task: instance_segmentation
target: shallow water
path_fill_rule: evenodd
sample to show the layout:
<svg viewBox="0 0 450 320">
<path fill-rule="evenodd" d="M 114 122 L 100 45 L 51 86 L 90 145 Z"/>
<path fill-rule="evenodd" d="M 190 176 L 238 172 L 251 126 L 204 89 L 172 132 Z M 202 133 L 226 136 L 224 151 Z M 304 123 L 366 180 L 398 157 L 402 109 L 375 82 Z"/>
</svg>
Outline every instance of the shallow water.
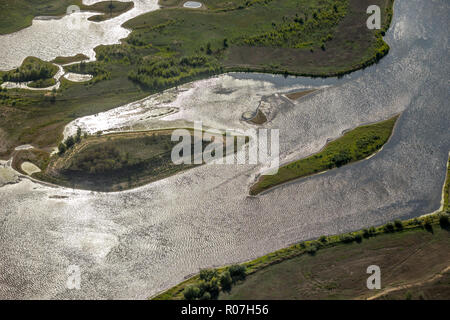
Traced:
<svg viewBox="0 0 450 320">
<path fill-rule="evenodd" d="M 395 113 L 402 112 L 392 138 L 375 157 L 322 174 L 290 183 L 258 197 L 247 197 L 248 188 L 259 168 L 248 165 L 211 165 L 203 166 L 133 190 L 107 194 L 43 186 L 27 179 L 0 187 L 0 298 L 145 298 L 180 281 L 202 268 L 248 260 L 298 241 L 384 223 L 393 219 L 417 216 L 433 211 L 439 207 L 447 157 L 450 149 L 448 76 L 450 67 L 447 59 L 450 4 L 445 0 L 396 0 L 393 25 L 386 38 L 392 50 L 379 64 L 340 80 L 293 78 L 255 74 L 232 74 L 199 81 L 144 100 L 97 116 L 98 122 L 92 117 L 79 119 L 78 123 L 92 130 L 151 128 L 181 123 L 186 120 L 203 120 L 208 126 L 243 129 L 250 125 L 239 121 L 243 111 L 256 108 L 262 98 L 276 110 L 275 117 L 264 127 L 280 129 L 280 148 L 282 161 L 305 156 L 319 150 L 329 138 L 335 138 L 345 130 L 368 122 L 386 119 Z M 310 86 L 324 88 L 295 103 L 290 103 L 277 93 Z M 66 271 L 69 264 L 81 267 L 81 290 L 66 290 Z M 153 114 L 158 107 L 173 108 L 174 113 L 165 117 L 141 119 L 146 112 Z"/>
<path fill-rule="evenodd" d="M 188 1 L 183 4 L 183 7 L 188 8 L 194 9 L 199 8 L 203 5 L 199 2 L 193 1 Z"/>
<path fill-rule="evenodd" d="M 130 31 L 120 26 L 126 21 L 146 12 L 157 10 L 159 7 L 156 0 L 132 0 L 135 4 L 134 8 L 114 18 L 101 22 L 93 22 L 86 20 L 91 16 L 96 15 L 96 13 L 90 12 L 79 12 L 67 15 L 59 19 L 34 19 L 31 26 L 14 33 L 5 35 L 0 35 L 0 70 L 10 70 L 19 66 L 26 57 L 30 56 L 34 56 L 47 61 L 50 61 L 58 56 L 71 56 L 81 53 L 87 55 L 91 60 L 95 58 L 94 48 L 101 44 L 105 45 L 119 43 L 119 40 L 127 37 Z M 83 0 L 83 4 L 92 4 L 100 1 L 92 0 Z"/>
</svg>

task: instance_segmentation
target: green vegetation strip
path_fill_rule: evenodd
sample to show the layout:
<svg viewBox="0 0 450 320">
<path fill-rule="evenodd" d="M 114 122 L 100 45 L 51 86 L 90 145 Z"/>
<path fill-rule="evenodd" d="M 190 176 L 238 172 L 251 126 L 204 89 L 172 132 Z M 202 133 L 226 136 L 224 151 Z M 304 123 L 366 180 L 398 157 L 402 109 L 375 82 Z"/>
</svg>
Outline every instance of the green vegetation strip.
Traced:
<svg viewBox="0 0 450 320">
<path fill-rule="evenodd" d="M 77 54 L 77 55 L 66 57 L 59 56 L 53 60 L 51 62 L 62 65 L 71 63 L 78 62 L 89 59 L 90 58 L 83 54 Z"/>
<path fill-rule="evenodd" d="M 339 235 L 323 236 L 315 240 L 305 241 L 271 253 L 251 261 L 242 264 L 238 266 L 223 267 L 202 272 L 204 276 L 196 275 L 152 298 L 158 300 L 184 299 L 188 298 L 193 299 L 205 299 L 209 297 L 214 298 L 217 289 L 220 295 L 231 291 L 233 285 L 241 283 L 246 277 L 271 266 L 296 257 L 307 254 L 313 256 L 320 250 L 327 248 L 341 247 L 351 243 L 360 243 L 368 239 L 383 235 L 388 239 L 393 238 L 398 234 L 411 231 L 425 230 L 431 233 L 435 232 L 434 227 L 438 225 L 447 233 L 450 228 L 450 210 L 448 201 L 442 211 L 416 218 L 410 219 L 405 221 L 397 220 L 378 227 L 372 227 L 357 231 Z M 444 195 L 448 199 L 448 191 L 450 187 L 450 169 L 447 169 L 447 176 L 443 187 Z M 239 270 L 239 276 L 236 276 L 229 287 L 229 281 L 220 279 L 227 277 L 230 270 Z M 207 278 L 210 281 L 205 281 L 205 274 L 213 275 L 213 277 Z M 204 294 L 212 288 L 214 294 Z M 448 168 L 450 168 L 450 157 L 448 160 Z M 222 280 L 225 285 L 220 284 Z M 444 234 L 447 240 L 448 235 Z M 245 273 L 241 272 L 244 268 Z M 252 297 L 244 297 L 248 299 Z"/>
<path fill-rule="evenodd" d="M 280 168 L 277 174 L 268 176 L 261 176 L 257 182 L 250 188 L 250 194 L 255 195 L 268 189 L 286 182 L 328 170 L 361 160 L 373 154 L 377 151 L 387 142 L 390 137 L 398 116 L 396 116 L 388 120 L 359 127 L 346 133 L 341 137 L 327 144 L 322 151 L 312 156 L 291 163 Z"/>
</svg>

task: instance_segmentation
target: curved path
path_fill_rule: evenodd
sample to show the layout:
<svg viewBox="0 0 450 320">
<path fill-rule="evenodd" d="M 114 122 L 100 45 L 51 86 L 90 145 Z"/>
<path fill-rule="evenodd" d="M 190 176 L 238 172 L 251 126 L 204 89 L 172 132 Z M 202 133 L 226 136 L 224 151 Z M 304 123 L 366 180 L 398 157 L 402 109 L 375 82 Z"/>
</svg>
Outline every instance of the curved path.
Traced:
<svg viewBox="0 0 450 320">
<path fill-rule="evenodd" d="M 327 140 L 363 123 L 385 119 L 395 113 L 402 112 L 393 136 L 380 153 L 370 159 L 285 185 L 258 197 L 247 197 L 248 188 L 259 168 L 252 166 L 202 166 L 143 187 L 125 192 L 104 194 L 44 186 L 27 179 L 0 187 L 0 298 L 145 298 L 178 282 L 201 268 L 248 260 L 304 239 L 353 230 L 399 218 L 416 216 L 438 209 L 448 153 L 450 149 L 448 76 L 450 68 L 447 57 L 450 5 L 447 0 L 396 0 L 393 25 L 386 37 L 392 51 L 379 64 L 339 81 L 335 79 L 323 80 L 296 79 L 259 75 L 227 75 L 196 82 L 177 91 L 155 96 L 150 103 L 169 104 L 180 111 L 153 122 L 140 121 L 142 127 L 164 125 L 163 121 L 200 120 L 211 126 L 236 128 L 249 126 L 240 121 L 242 112 L 256 106 L 262 95 L 277 109 L 276 116 L 266 126 L 280 129 L 281 161 L 308 155 L 320 149 Z M 315 86 L 332 85 L 291 105 L 273 92 L 297 89 L 302 83 Z M 69 265 L 78 265 L 81 270 L 81 290 L 66 290 L 66 271 Z M 100 115 L 106 128 L 116 126 Z"/>
</svg>

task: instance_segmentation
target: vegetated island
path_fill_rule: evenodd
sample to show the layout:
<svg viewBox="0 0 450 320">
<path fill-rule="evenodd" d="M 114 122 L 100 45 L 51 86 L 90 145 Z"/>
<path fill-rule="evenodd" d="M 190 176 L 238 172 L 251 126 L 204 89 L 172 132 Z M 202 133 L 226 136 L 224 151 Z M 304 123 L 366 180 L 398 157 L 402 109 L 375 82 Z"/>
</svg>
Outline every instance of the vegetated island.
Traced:
<svg viewBox="0 0 450 320">
<path fill-rule="evenodd" d="M 4 146 L 0 151 L 0 158 L 9 158 L 16 145 L 31 144 L 42 149 L 48 149 L 59 144 L 64 126 L 76 118 L 101 112 L 187 82 L 230 71 L 248 71 L 317 76 L 332 76 L 341 75 L 364 67 L 376 62 L 388 52 L 389 48 L 382 38 L 391 21 L 393 0 L 282 0 L 256 0 L 252 1 L 236 0 L 203 0 L 206 10 L 194 10 L 183 8 L 167 8 L 144 14 L 126 22 L 123 26 L 132 30 L 131 34 L 119 44 L 95 47 L 97 61 L 72 65 L 64 68 L 70 72 L 91 74 L 94 78 L 84 83 L 74 83 L 62 78 L 59 90 L 50 95 L 28 90 L 12 89 L 0 93 L 0 125 L 5 137 Z M 370 30 L 366 28 L 367 6 L 378 4 L 382 10 L 382 30 Z"/>
<path fill-rule="evenodd" d="M 330 142 L 318 153 L 303 159 L 292 162 L 279 168 L 278 172 L 274 175 L 270 175 L 260 176 L 258 180 L 250 189 L 250 194 L 255 195 L 276 186 L 293 180 L 311 175 L 342 166 L 357 161 L 362 160 L 380 150 L 387 141 L 391 135 L 398 116 L 397 115 L 388 120 L 358 127 L 345 133 L 342 137 Z"/>
<path fill-rule="evenodd" d="M 96 15 L 89 18 L 89 20 L 96 21 L 101 21 L 109 19 L 119 15 L 133 8 L 134 2 L 108 1 L 104 1 L 96 3 L 92 5 L 84 5 L 81 0 L 2 0 L 0 4 L 0 34 L 6 34 L 15 32 L 30 26 L 34 18 L 38 16 L 61 16 L 66 14 L 67 8 L 71 5 L 77 5 L 83 11 L 90 11 L 102 13 L 100 15 Z"/>
<path fill-rule="evenodd" d="M 358 231 L 337 235 L 322 236 L 314 240 L 304 241 L 241 264 L 213 269 L 208 269 L 153 297 L 154 300 L 207 299 L 239 300 L 316 299 L 450 299 L 449 283 L 450 279 L 450 211 L 449 200 L 450 178 L 450 158 L 447 163 L 447 175 L 443 188 L 443 196 L 442 207 L 435 213 L 404 221 L 396 220 L 381 226 L 366 228 Z M 382 282 L 382 289 L 374 291 L 367 288 L 366 283 L 368 276 L 366 268 L 371 265 L 381 266 Z"/>
<path fill-rule="evenodd" d="M 55 84 L 54 77 L 58 71 L 58 67 L 51 63 L 47 62 L 35 57 L 28 57 L 22 62 L 21 66 L 13 70 L 6 72 L 0 72 L 0 79 L 4 82 L 8 81 L 13 82 L 26 82 L 33 81 L 27 85 L 31 87 L 42 88 L 50 86 Z"/>
<path fill-rule="evenodd" d="M 65 57 L 61 56 L 56 57 L 55 59 L 50 62 L 52 62 L 56 64 L 63 65 L 78 62 L 79 62 L 90 59 L 86 55 L 82 54 L 75 54 L 77 55 Z"/>
<path fill-rule="evenodd" d="M 161 130 L 91 135 L 82 134 L 79 128 L 77 134 L 69 137 L 59 145 L 58 152 L 50 157 L 48 152 L 37 149 L 31 149 L 19 150 L 15 152 L 12 165 L 14 169 L 22 173 L 27 174 L 22 167 L 22 163 L 31 163 L 41 170 L 30 175 L 42 181 L 73 188 L 107 192 L 124 190 L 144 185 L 199 165 L 194 163 L 194 159 L 202 154 L 195 154 L 193 132 L 190 128 L 192 138 L 191 151 L 191 164 L 174 164 L 171 155 L 174 146 L 180 142 L 171 141 L 172 130 Z M 202 139 L 202 153 L 211 142 Z M 224 140 L 223 154 L 226 155 L 226 143 Z M 234 140 L 235 151 L 237 144 L 237 136 Z"/>
</svg>

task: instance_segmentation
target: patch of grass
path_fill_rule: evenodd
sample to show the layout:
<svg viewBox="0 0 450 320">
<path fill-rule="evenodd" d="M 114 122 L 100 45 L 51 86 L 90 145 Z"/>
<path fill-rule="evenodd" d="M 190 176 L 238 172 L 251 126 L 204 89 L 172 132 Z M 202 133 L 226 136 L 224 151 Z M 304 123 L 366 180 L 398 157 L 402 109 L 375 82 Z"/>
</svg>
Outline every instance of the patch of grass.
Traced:
<svg viewBox="0 0 450 320">
<path fill-rule="evenodd" d="M 54 78 L 46 78 L 48 79 L 44 79 L 36 80 L 28 84 L 29 87 L 36 88 L 45 88 L 50 87 L 56 84 L 56 82 Z"/>
<path fill-rule="evenodd" d="M 266 176 L 261 176 L 257 182 L 250 188 L 250 194 L 255 195 L 263 191 L 273 187 L 292 180 L 328 170 L 363 159 L 379 150 L 384 145 L 391 135 L 393 129 L 398 116 L 396 116 L 388 120 L 369 125 L 361 126 L 344 134 L 343 136 L 327 144 L 322 151 L 309 157 L 291 163 L 279 168 L 278 173 L 274 175 Z"/>
</svg>

